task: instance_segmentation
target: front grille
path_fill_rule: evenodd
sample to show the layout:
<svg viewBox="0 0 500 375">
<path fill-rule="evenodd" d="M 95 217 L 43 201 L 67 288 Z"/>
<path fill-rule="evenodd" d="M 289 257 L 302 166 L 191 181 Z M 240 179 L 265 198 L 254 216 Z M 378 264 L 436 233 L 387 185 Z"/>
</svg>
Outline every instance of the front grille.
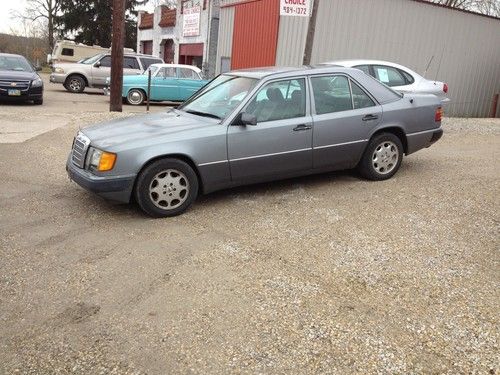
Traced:
<svg viewBox="0 0 500 375">
<path fill-rule="evenodd" d="M 30 85 L 30 81 L 28 80 L 0 80 L 0 89 L 5 90 L 13 89 L 17 89 L 22 91 L 26 91 L 29 87 Z"/>
<path fill-rule="evenodd" d="M 73 144 L 71 156 L 72 163 L 81 168 L 84 168 L 85 164 L 85 159 L 88 148 L 90 144 L 90 139 L 82 133 L 80 131 L 75 138 Z"/>
</svg>

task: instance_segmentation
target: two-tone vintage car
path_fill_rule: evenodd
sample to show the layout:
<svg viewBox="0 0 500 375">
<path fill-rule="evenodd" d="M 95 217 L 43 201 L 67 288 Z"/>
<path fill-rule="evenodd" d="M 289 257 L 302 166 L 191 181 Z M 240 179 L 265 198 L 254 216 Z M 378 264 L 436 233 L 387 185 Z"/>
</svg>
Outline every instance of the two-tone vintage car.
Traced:
<svg viewBox="0 0 500 375">
<path fill-rule="evenodd" d="M 392 177 L 400 167 L 403 157 L 431 145 L 442 136 L 440 99 L 431 94 L 400 94 L 358 69 L 328 66 L 316 67 L 282 68 L 273 67 L 234 71 L 218 76 L 179 107 L 166 112 L 124 118 L 83 129 L 76 136 L 67 163 L 69 177 L 85 188 L 109 199 L 126 202 L 134 198 L 145 212 L 156 217 L 174 216 L 183 212 L 194 202 L 198 194 L 236 186 L 335 170 L 357 168 L 363 177 L 373 180 L 383 180 Z"/>
<path fill-rule="evenodd" d="M 123 82 L 122 97 L 124 102 L 133 105 L 141 105 L 147 100 L 149 69 L 151 73 L 150 101 L 164 101 L 181 102 L 186 100 L 208 82 L 202 78 L 201 70 L 196 66 L 177 64 L 152 64 L 142 75 L 134 76 L 123 76 Z"/>
</svg>

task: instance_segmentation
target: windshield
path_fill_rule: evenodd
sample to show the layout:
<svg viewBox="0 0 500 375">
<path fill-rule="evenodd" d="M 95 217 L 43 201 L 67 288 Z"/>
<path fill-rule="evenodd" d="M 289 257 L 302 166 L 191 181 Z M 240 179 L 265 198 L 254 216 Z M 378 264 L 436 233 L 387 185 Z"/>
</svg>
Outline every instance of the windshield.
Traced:
<svg viewBox="0 0 500 375">
<path fill-rule="evenodd" d="M 99 54 L 89 58 L 82 62 L 83 64 L 87 64 L 89 65 L 93 64 L 97 61 L 104 55 L 101 54 Z"/>
<path fill-rule="evenodd" d="M 194 96 L 182 105 L 179 109 L 186 112 L 208 117 L 223 119 L 233 111 L 236 106 L 238 106 L 259 80 L 255 79 L 229 75 L 220 75 L 205 86 Z"/>
<path fill-rule="evenodd" d="M 28 61 L 22 56 L 0 56 L 0 70 L 19 71 L 33 72 L 32 68 Z"/>
</svg>

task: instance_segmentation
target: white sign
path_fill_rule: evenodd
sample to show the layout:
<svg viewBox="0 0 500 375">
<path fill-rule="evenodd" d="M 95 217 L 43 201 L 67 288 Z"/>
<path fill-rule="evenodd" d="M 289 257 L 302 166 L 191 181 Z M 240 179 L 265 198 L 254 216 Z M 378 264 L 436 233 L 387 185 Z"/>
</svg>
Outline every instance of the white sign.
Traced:
<svg viewBox="0 0 500 375">
<path fill-rule="evenodd" d="M 311 4 L 313 0 L 280 0 L 280 16 L 298 16 L 309 17 L 311 9 Z"/>
<path fill-rule="evenodd" d="M 183 36 L 198 36 L 200 33 L 200 20 L 201 6 L 194 6 L 190 8 L 184 8 L 183 13 Z"/>
</svg>

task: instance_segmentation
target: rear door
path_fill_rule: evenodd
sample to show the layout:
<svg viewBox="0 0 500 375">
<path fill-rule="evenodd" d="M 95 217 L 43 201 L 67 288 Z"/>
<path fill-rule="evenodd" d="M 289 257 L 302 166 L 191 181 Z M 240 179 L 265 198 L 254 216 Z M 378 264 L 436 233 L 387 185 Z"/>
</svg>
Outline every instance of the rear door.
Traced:
<svg viewBox="0 0 500 375">
<path fill-rule="evenodd" d="M 123 74 L 126 75 L 138 75 L 142 74 L 142 71 L 138 61 L 136 57 L 129 56 L 125 56 L 124 58 L 123 67 Z"/>
<path fill-rule="evenodd" d="M 178 79 L 179 100 L 183 101 L 187 99 L 195 93 L 200 87 L 204 85 L 204 81 L 200 81 L 200 77 L 197 72 L 192 69 L 188 68 L 183 68 L 181 67 L 177 69 Z"/>
<path fill-rule="evenodd" d="M 340 74 L 331 74 L 327 75 L 315 76 L 310 78 L 314 101 L 313 116 L 314 127 L 313 148 L 313 168 L 340 169 L 354 167 L 362 153 L 372 130 L 377 126 L 381 119 L 382 109 L 368 93 L 356 82 L 346 75 Z"/>
<path fill-rule="evenodd" d="M 230 164 L 231 174 L 233 181 L 251 181 L 255 182 L 268 179 L 273 179 L 306 171 L 312 169 L 312 120 L 310 113 L 307 85 L 305 77 L 270 82 L 264 85 L 249 102 L 243 111 L 256 116 L 257 122 L 256 126 L 234 124 L 228 128 L 228 153 Z"/>
</svg>

